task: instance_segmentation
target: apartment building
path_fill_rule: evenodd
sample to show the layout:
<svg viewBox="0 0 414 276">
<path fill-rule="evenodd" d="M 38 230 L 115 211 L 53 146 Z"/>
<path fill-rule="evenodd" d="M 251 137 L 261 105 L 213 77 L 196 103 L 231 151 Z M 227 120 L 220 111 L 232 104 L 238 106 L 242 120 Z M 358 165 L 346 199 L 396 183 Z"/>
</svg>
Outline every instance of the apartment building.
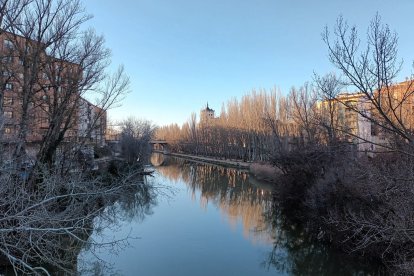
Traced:
<svg viewBox="0 0 414 276">
<path fill-rule="evenodd" d="M 338 124 L 339 128 L 342 132 L 342 137 L 356 144 L 359 151 L 374 150 L 372 143 L 377 141 L 377 134 L 373 131 L 374 127 L 369 119 L 371 115 L 371 105 L 367 98 L 362 93 L 356 93 L 354 94 L 342 94 L 338 96 L 336 100 L 338 104 Z M 364 111 L 361 113 L 356 111 Z"/>
<path fill-rule="evenodd" d="M 318 107 L 322 118 L 326 118 L 333 117 L 334 126 L 340 133 L 340 138 L 347 140 L 356 144 L 359 151 L 375 151 L 379 149 L 383 149 L 382 145 L 389 143 L 389 133 L 378 124 L 388 126 L 392 129 L 391 124 L 394 124 L 397 128 L 405 129 L 409 132 L 414 130 L 414 83 L 410 80 L 385 87 L 379 91 L 373 91 L 371 100 L 370 101 L 364 93 L 350 93 L 339 94 L 335 99 L 327 100 L 318 103 Z"/>
<path fill-rule="evenodd" d="M 49 55 L 46 46 L 36 42 L 17 35 L 5 32 L 0 32 L 0 133 L 0 140 L 4 143 L 12 143 L 23 136 L 25 141 L 30 144 L 40 143 L 44 138 L 46 134 L 50 135 L 51 131 L 65 130 L 64 141 L 91 143 L 101 145 L 105 144 L 106 111 L 92 104 L 81 96 L 79 88 L 83 75 L 79 65 Z"/>
<path fill-rule="evenodd" d="M 77 117 L 77 135 L 79 139 L 84 139 L 93 144 L 100 146 L 104 146 L 106 138 L 107 118 L 106 111 L 89 102 L 89 101 L 81 97 L 79 104 L 79 113 Z"/>
</svg>

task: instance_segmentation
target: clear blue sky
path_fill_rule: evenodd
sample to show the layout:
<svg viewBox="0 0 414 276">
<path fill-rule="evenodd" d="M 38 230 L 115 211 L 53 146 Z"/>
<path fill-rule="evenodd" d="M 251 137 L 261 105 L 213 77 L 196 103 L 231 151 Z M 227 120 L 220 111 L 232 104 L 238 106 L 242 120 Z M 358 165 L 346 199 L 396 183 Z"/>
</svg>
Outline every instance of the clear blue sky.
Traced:
<svg viewBox="0 0 414 276">
<path fill-rule="evenodd" d="M 333 26 L 340 13 L 352 24 L 356 24 L 364 38 L 368 24 L 377 11 L 382 17 L 383 21 L 399 34 L 399 53 L 404 62 L 404 70 L 400 76 L 401 80 L 412 73 L 412 63 L 414 59 L 414 38 L 412 16 L 414 9 L 414 1 L 410 0 L 393 1 L 371 0 L 301 0 L 126 0 L 118 1 L 110 0 L 83 0 L 86 10 L 95 17 L 87 23 L 105 37 L 107 46 L 112 49 L 112 59 L 114 67 L 123 63 L 131 79 L 132 93 L 128 95 L 122 106 L 109 112 L 110 118 L 117 120 L 131 116 L 148 119 L 159 125 L 174 123 L 183 124 L 193 111 L 197 113 L 208 102 L 213 109 L 220 111 L 222 103 L 233 97 L 239 98 L 253 89 L 278 87 L 285 95 L 292 86 L 299 86 L 311 79 L 314 71 L 323 74 L 333 70 L 327 59 L 327 50 L 321 39 L 321 33 L 325 25 Z"/>
</svg>

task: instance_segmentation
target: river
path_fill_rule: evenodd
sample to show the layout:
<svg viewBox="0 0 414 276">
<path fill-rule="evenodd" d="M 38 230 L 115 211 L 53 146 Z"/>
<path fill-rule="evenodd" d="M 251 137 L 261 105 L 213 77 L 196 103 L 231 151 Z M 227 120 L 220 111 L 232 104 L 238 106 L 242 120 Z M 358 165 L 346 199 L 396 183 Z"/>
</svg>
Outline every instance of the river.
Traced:
<svg viewBox="0 0 414 276">
<path fill-rule="evenodd" d="M 93 262 L 90 250 L 86 250 L 79 256 L 79 264 L 82 274 L 99 275 L 372 275 L 377 274 L 374 268 L 356 264 L 322 245 L 309 241 L 302 230 L 287 223 L 277 210 L 273 194 L 272 185 L 255 181 L 246 172 L 215 166 L 166 157 L 160 154 L 154 154 L 151 159 L 155 171 L 154 176 L 147 179 L 156 187 L 158 195 L 154 201 L 138 211 L 135 203 L 128 207 L 119 206 L 121 215 L 117 221 L 117 232 L 111 228 L 98 230 L 99 236 L 94 234 L 95 239 L 101 238 L 115 240 L 129 237 L 127 242 L 109 252 L 108 247 L 94 253 L 104 262 Z"/>
</svg>

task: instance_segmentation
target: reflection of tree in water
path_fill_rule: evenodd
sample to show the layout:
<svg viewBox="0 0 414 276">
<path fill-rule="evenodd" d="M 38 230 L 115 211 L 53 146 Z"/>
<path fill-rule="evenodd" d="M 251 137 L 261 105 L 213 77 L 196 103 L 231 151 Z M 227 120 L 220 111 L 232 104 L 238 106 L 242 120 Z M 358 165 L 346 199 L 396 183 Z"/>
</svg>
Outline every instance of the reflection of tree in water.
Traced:
<svg viewBox="0 0 414 276">
<path fill-rule="evenodd" d="M 158 189 L 153 182 L 149 178 L 145 178 L 136 182 L 136 185 L 132 185 L 125 190 L 108 204 L 103 212 L 94 220 L 95 226 L 95 233 L 99 235 L 103 234 L 103 230 L 110 230 L 116 231 L 122 228 L 121 222 L 126 222 L 134 220 L 142 221 L 148 215 L 152 215 L 152 209 L 156 204 L 156 197 L 158 194 Z M 83 262 L 78 269 L 80 275 L 123 275 L 113 270 L 113 265 L 99 259 L 95 259 L 91 260 L 83 259 Z M 112 241 L 107 239 L 111 237 L 102 237 L 108 243 L 104 244 L 96 242 L 90 239 L 89 242 L 83 245 L 83 251 L 94 254 L 95 251 L 104 247 L 106 251 L 115 254 L 126 247 L 128 244 L 129 235 L 120 240 Z"/>
<path fill-rule="evenodd" d="M 284 219 L 276 202 L 265 216 L 267 221 L 277 230 L 274 238 L 274 247 L 263 264 L 268 268 L 273 267 L 282 272 L 292 275 L 384 275 L 384 270 L 373 265 L 368 265 L 359 264 L 349 256 L 337 251 L 322 243 L 320 243 L 311 238 L 301 226 Z"/>
<path fill-rule="evenodd" d="M 226 215 L 229 223 L 234 227 L 238 222 L 242 223 L 245 237 L 254 242 L 269 244 L 273 243 L 274 247 L 263 264 L 269 269 L 275 269 L 280 272 L 292 275 L 382 275 L 381 269 L 360 265 L 353 260 L 321 243 L 312 239 L 307 235 L 303 228 L 286 219 L 277 206 L 277 199 L 273 197 L 269 190 L 262 189 L 257 185 L 253 185 L 254 181 L 250 180 L 247 173 L 231 169 L 209 165 L 197 164 L 179 159 L 170 159 L 168 166 L 157 167 L 158 171 L 165 177 L 174 182 L 184 181 L 190 189 L 191 194 L 194 199 L 200 194 L 200 201 L 203 208 L 207 207 L 208 203 L 212 203 L 220 208 L 221 212 Z"/>
<path fill-rule="evenodd" d="M 207 208 L 209 202 L 219 207 L 221 211 L 226 217 L 230 225 L 235 228 L 239 222 L 242 224 L 244 236 L 253 242 L 263 243 L 268 244 L 272 242 L 271 235 L 272 230 L 263 218 L 263 213 L 267 212 L 271 202 L 271 191 L 262 189 L 250 183 L 248 173 L 234 169 L 185 161 L 177 158 L 174 162 L 170 161 L 168 166 L 161 166 L 156 169 L 165 177 L 172 181 L 177 182 L 182 180 L 190 189 L 191 197 L 196 201 L 197 193 L 201 194 L 199 200 L 202 208 Z"/>
<path fill-rule="evenodd" d="M 23 206 L 22 217 L 14 216 L 9 219 L 8 214 L 3 214 L 1 242 L 0 250 L 2 255 L 0 273 L 7 275 L 14 275 L 18 271 L 26 273 L 31 269 L 34 274 L 45 275 L 74 275 L 78 268 L 78 255 L 83 249 L 93 252 L 98 249 L 115 249 L 127 244 L 127 239 L 118 241 L 112 240 L 98 240 L 99 235 L 91 236 L 94 231 L 98 233 L 105 229 L 118 230 L 117 222 L 126 217 L 137 217 L 142 218 L 151 211 L 155 198 L 154 190 L 151 184 L 143 182 L 142 177 L 136 174 L 130 174 L 130 177 L 123 177 L 111 182 L 81 182 L 78 187 L 73 186 L 73 191 L 60 195 L 47 195 L 50 197 L 41 197 L 37 200 L 33 194 L 28 194 L 31 204 L 27 207 Z M 5 223 L 14 223 L 15 227 L 10 230 Z M 14 267 L 6 266 L 15 259 Z M 86 188 L 88 192 L 83 192 Z M 58 220 L 59 224 L 54 222 Z"/>
<path fill-rule="evenodd" d="M 152 209 L 156 203 L 156 199 L 157 189 L 151 181 L 150 179 L 145 178 L 143 182 L 139 184 L 134 187 L 135 191 L 131 193 L 126 193 L 122 194 L 116 204 L 111 207 L 117 212 L 119 218 L 123 221 L 129 220 L 130 222 L 132 219 L 137 220 L 142 220 L 148 215 L 152 215 Z"/>
</svg>

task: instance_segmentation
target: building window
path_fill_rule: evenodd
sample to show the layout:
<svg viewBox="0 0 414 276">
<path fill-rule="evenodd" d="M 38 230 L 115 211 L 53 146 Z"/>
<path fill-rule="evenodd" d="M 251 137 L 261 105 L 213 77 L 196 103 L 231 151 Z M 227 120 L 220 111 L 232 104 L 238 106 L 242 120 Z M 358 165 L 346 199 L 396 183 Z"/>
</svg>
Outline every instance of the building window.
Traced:
<svg viewBox="0 0 414 276">
<path fill-rule="evenodd" d="M 13 127 L 11 126 L 8 126 L 4 127 L 4 133 L 7 134 L 12 134 L 13 132 Z"/>
<path fill-rule="evenodd" d="M 4 111 L 4 117 L 7 118 L 13 118 L 13 112 L 11 111 Z"/>
<path fill-rule="evenodd" d="M 49 126 L 49 118 L 47 117 L 41 117 L 40 120 L 40 128 L 48 128 Z"/>
<path fill-rule="evenodd" d="M 11 97 L 6 97 L 6 95 L 3 99 L 3 105 L 6 106 L 11 106 L 13 103 L 13 98 Z"/>
<path fill-rule="evenodd" d="M 4 42 L 4 49 L 13 49 L 13 42 L 9 40 L 5 39 Z"/>
<path fill-rule="evenodd" d="M 13 85 L 10 83 L 6 83 L 5 85 L 5 89 L 8 90 L 12 90 L 13 89 Z"/>
</svg>

